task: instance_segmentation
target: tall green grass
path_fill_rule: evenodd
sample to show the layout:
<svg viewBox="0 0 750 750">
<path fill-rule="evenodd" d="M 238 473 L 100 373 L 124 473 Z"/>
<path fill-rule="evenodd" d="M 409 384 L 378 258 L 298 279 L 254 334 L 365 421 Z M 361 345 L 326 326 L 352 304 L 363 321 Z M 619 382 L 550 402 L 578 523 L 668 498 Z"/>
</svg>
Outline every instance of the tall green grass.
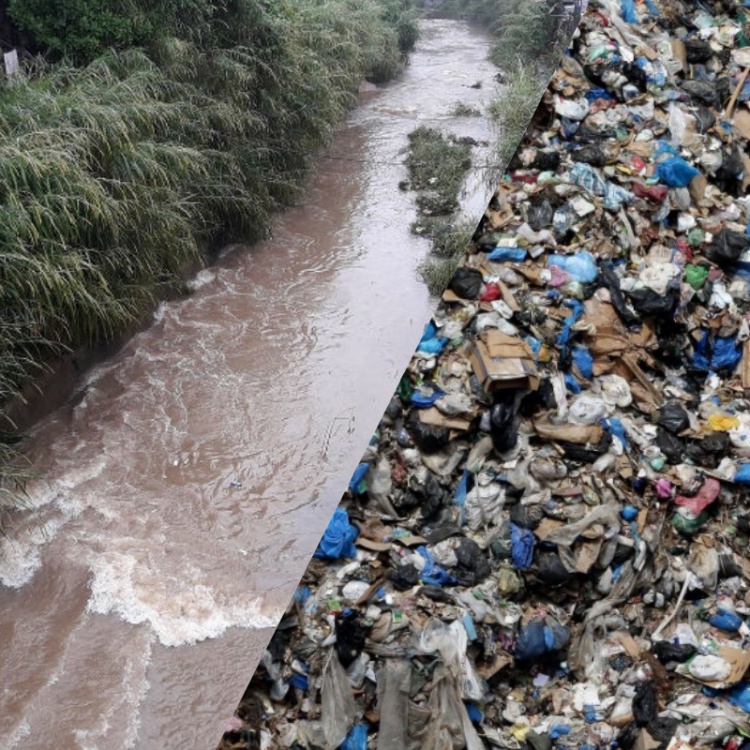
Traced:
<svg viewBox="0 0 750 750">
<path fill-rule="evenodd" d="M 149 47 L 109 51 L 84 67 L 35 61 L 22 77 L 0 88 L 0 411 L 63 350 L 112 338 L 140 319 L 158 296 L 178 284 L 185 267 L 202 262 L 208 249 L 229 240 L 251 241 L 266 235 L 273 212 L 297 199 L 319 149 L 327 143 L 333 126 L 355 102 L 361 79 L 383 81 L 397 74 L 414 39 L 414 20 L 405 4 L 387 0 L 283 0 L 270 4 L 254 0 L 236 0 L 231 24 L 219 21 L 204 33 L 211 43 L 163 35 Z M 0 435 L 0 506 L 25 475 L 8 459 L 12 452 Z"/>
</svg>

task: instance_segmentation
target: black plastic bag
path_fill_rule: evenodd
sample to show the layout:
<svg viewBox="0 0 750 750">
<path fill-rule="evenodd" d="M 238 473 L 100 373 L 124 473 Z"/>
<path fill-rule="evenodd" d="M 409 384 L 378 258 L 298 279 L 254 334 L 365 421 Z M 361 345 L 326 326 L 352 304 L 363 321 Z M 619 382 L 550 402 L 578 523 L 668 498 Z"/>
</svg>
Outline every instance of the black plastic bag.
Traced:
<svg viewBox="0 0 750 750">
<path fill-rule="evenodd" d="M 491 409 L 490 420 L 491 437 L 494 450 L 498 453 L 503 454 L 513 449 L 516 445 L 518 438 L 518 431 L 516 421 L 515 394 L 511 393 L 497 400 Z"/>
<path fill-rule="evenodd" d="M 398 567 L 390 571 L 387 576 L 397 590 L 402 591 L 406 591 L 413 587 L 419 582 L 420 572 L 415 566 L 409 563 Z"/>
<path fill-rule="evenodd" d="M 624 295 L 621 289 L 619 278 L 613 269 L 608 265 L 602 265 L 600 269 L 600 278 L 604 287 L 609 291 L 611 303 L 624 323 L 630 327 L 640 322 L 638 317 L 632 312 L 628 306 Z"/>
<path fill-rule="evenodd" d="M 687 60 L 690 64 L 697 64 L 704 63 L 710 60 L 715 54 L 709 42 L 695 38 L 685 40 L 684 44 Z"/>
<path fill-rule="evenodd" d="M 556 587 L 561 586 L 569 582 L 573 577 L 571 573 L 565 568 L 558 554 L 551 552 L 539 554 L 537 578 L 545 584 L 552 587 Z"/>
<path fill-rule="evenodd" d="M 640 729 L 635 723 L 631 723 L 624 728 L 617 736 L 616 746 L 622 750 L 632 750 L 640 734 Z"/>
<path fill-rule="evenodd" d="M 689 415 L 680 402 L 676 401 L 670 401 L 663 406 L 660 410 L 658 424 L 665 429 L 674 434 L 678 434 L 687 429 L 690 425 Z"/>
<path fill-rule="evenodd" d="M 521 528 L 532 530 L 538 527 L 544 517 L 544 512 L 541 505 L 522 505 L 519 503 L 512 505 L 509 514 L 510 522 Z"/>
<path fill-rule="evenodd" d="M 585 163 L 594 167 L 603 168 L 607 163 L 606 155 L 602 148 L 597 144 L 588 144 L 579 149 L 571 151 L 571 157 L 574 162 Z"/>
<path fill-rule="evenodd" d="M 657 437 L 656 444 L 667 460 L 671 464 L 680 464 L 686 449 L 684 441 L 663 428 L 659 427 L 657 431 Z"/>
<path fill-rule="evenodd" d="M 650 736 L 656 741 L 660 743 L 660 750 L 662 750 L 668 746 L 680 723 L 679 719 L 668 717 L 659 717 L 650 722 L 646 728 Z"/>
<path fill-rule="evenodd" d="M 454 551 L 459 564 L 450 572 L 458 581 L 460 585 L 469 587 L 478 585 L 488 578 L 492 571 L 490 564 L 478 544 L 469 538 L 462 538 Z"/>
<path fill-rule="evenodd" d="M 612 435 L 605 431 L 599 443 L 586 446 L 563 441 L 559 443 L 564 452 L 566 458 L 581 463 L 593 463 L 609 450 L 612 443 Z"/>
<path fill-rule="evenodd" d="M 698 651 L 692 644 L 674 644 L 667 641 L 659 641 L 654 645 L 653 650 L 657 658 L 661 663 L 666 664 L 671 662 L 678 663 L 683 663 L 692 657 Z"/>
<path fill-rule="evenodd" d="M 656 719 L 658 713 L 656 695 L 653 682 L 644 682 L 639 685 L 635 692 L 632 702 L 632 708 L 634 720 L 638 727 L 645 727 Z"/>
<path fill-rule="evenodd" d="M 708 259 L 720 265 L 737 261 L 740 257 L 748 248 L 749 240 L 744 234 L 724 228 L 719 233 L 715 235 L 712 243 L 705 248 L 705 254 Z"/>
<path fill-rule="evenodd" d="M 447 428 L 443 428 L 425 424 L 421 420 L 419 416 L 419 410 L 414 410 L 409 416 L 407 422 L 407 428 L 415 443 L 419 449 L 428 454 L 437 452 L 448 445 L 450 441 L 450 432 Z"/>
<path fill-rule="evenodd" d="M 483 285 L 483 276 L 481 272 L 475 269 L 461 266 L 454 273 L 448 286 L 450 290 L 463 299 L 470 300 L 476 300 L 480 295 L 481 289 Z"/>
<path fill-rule="evenodd" d="M 335 650 L 341 664 L 346 668 L 358 657 L 364 648 L 366 638 L 367 630 L 360 620 L 358 616 L 337 618 L 335 625 L 336 635 Z"/>
<path fill-rule="evenodd" d="M 662 295 L 651 289 L 637 289 L 627 293 L 635 310 L 642 316 L 662 318 L 666 320 L 672 317 L 679 303 L 680 297 L 680 292 L 679 285 L 670 285 L 667 289 L 666 293 Z"/>
<path fill-rule="evenodd" d="M 543 171 L 556 171 L 560 165 L 561 161 L 561 154 L 557 151 L 544 151 L 540 150 L 536 154 L 531 166 L 532 169 Z"/>
<path fill-rule="evenodd" d="M 719 98 L 714 84 L 705 81 L 691 80 L 686 80 L 681 85 L 681 89 L 696 101 L 711 107 L 717 107 L 719 104 Z"/>
</svg>

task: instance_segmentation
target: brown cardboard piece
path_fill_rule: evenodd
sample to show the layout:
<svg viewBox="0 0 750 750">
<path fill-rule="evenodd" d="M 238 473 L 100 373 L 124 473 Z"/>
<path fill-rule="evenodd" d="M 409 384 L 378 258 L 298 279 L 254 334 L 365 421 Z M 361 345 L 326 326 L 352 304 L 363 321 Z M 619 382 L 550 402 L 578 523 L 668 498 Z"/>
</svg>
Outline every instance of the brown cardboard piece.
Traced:
<svg viewBox="0 0 750 750">
<path fill-rule="evenodd" d="M 518 388 L 536 390 L 539 385 L 539 378 L 532 351 L 526 343 L 518 338 L 507 335 L 496 329 L 483 331 L 470 349 L 469 360 L 476 376 L 486 391 L 493 392 L 497 390 Z"/>
<path fill-rule="evenodd" d="M 556 425 L 546 420 L 538 420 L 534 422 L 535 430 L 539 436 L 546 440 L 555 441 L 566 441 L 577 445 L 598 444 L 603 437 L 604 429 L 599 425 L 586 426 L 570 424 L 566 424 Z"/>
<path fill-rule="evenodd" d="M 645 728 L 641 730 L 634 746 L 634 750 L 657 750 L 661 745 L 661 743 L 655 740 L 648 732 Z"/>
<path fill-rule="evenodd" d="M 470 429 L 473 422 L 472 418 L 464 418 L 456 416 L 451 417 L 444 414 L 434 406 L 420 411 L 419 415 L 421 423 L 431 426 L 445 428 L 462 432 L 466 432 Z"/>
</svg>

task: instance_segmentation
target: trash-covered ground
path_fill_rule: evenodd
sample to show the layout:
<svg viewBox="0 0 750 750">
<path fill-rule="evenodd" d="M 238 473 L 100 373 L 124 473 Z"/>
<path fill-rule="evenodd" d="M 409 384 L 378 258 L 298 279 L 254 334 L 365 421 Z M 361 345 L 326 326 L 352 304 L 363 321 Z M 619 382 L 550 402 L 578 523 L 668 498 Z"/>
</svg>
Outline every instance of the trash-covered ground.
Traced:
<svg viewBox="0 0 750 750">
<path fill-rule="evenodd" d="M 624 749 L 750 748 L 750 626 L 750 559 L 745 558 L 750 532 L 750 257 L 750 6 L 750 2 L 603 1 L 591 3 L 513 162 L 445 295 L 222 741 L 222 748 L 378 748 Z"/>
</svg>

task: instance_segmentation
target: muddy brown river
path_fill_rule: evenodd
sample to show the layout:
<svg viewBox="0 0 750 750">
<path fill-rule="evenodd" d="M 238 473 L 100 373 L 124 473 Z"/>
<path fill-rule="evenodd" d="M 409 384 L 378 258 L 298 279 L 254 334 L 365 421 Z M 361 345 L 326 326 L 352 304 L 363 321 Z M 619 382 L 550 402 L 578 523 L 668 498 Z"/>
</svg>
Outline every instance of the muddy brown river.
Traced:
<svg viewBox="0 0 750 750">
<path fill-rule="evenodd" d="M 82 379 L 72 400 L 34 426 L 27 453 L 46 478 L 29 488 L 36 512 L 13 519 L 10 541 L 0 543 L 0 748 L 42 750 L 209 750 L 214 748 L 299 578 L 412 353 L 434 305 L 415 271 L 428 246 L 408 230 L 415 216 L 412 197 L 398 190 L 407 134 L 419 124 L 435 124 L 461 135 L 489 141 L 494 137 L 487 118 L 452 118 L 457 101 L 485 109 L 495 91 L 495 69 L 487 60 L 490 38 L 461 22 L 430 21 L 405 73 L 390 85 L 361 93 L 361 104 L 337 133 L 300 205 L 277 217 L 272 239 L 256 246 L 228 248 L 216 265 L 196 275 L 191 296 L 159 306 L 152 325 Z M 493 190 L 481 168 L 467 183 L 464 212 L 478 219 Z M 474 159 L 479 166 L 492 158 L 488 149 L 477 148 Z"/>
</svg>

